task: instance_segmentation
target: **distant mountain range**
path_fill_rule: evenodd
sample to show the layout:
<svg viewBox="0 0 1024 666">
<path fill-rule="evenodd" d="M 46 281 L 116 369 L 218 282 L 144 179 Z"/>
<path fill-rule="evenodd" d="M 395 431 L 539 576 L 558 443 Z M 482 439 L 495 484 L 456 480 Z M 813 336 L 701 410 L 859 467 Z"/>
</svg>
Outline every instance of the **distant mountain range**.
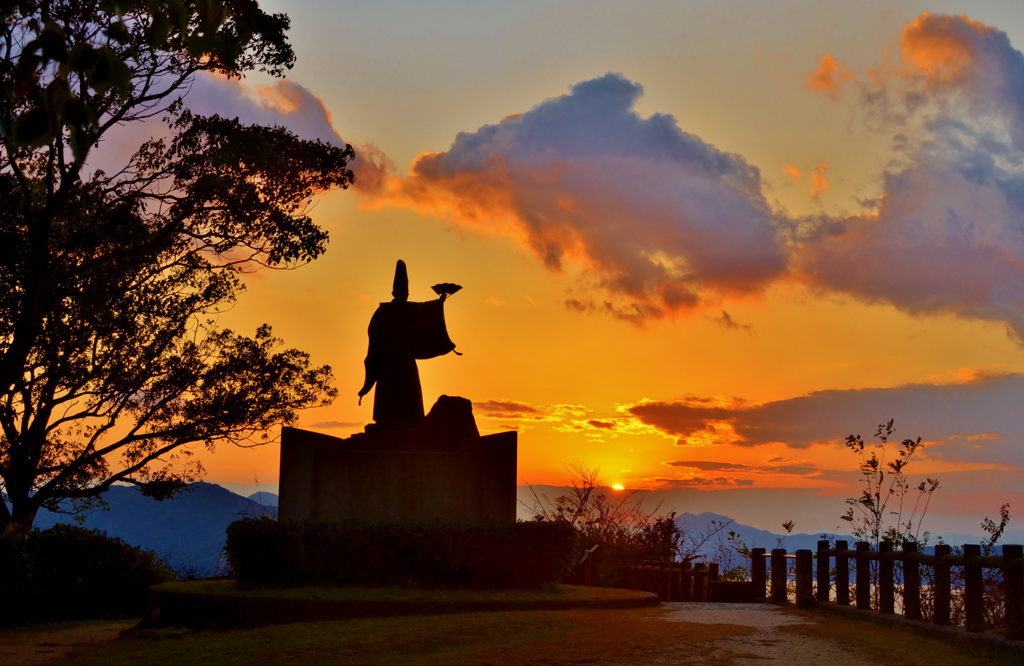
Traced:
<svg viewBox="0 0 1024 666">
<path fill-rule="evenodd" d="M 130 544 L 153 550 L 173 568 L 186 574 L 213 575 L 224 566 L 221 560 L 227 525 L 245 516 L 277 515 L 278 495 L 261 491 L 245 497 L 215 484 L 202 482 L 193 485 L 178 498 L 161 502 L 145 497 L 135 487 L 115 486 L 103 495 L 110 511 L 95 511 L 86 518 L 83 526 L 105 532 Z M 711 558 L 719 548 L 729 550 L 728 532 L 733 530 L 747 547 L 785 548 L 791 553 L 798 549 L 815 550 L 821 535 L 801 533 L 787 534 L 777 533 L 733 522 L 728 516 L 709 512 L 697 514 L 682 513 L 675 520 L 692 542 L 700 541 L 720 525 L 726 525 L 718 534 L 705 540 L 697 552 Z M 46 529 L 59 522 L 74 523 L 73 518 L 40 510 L 35 522 L 37 528 Z M 951 544 L 979 543 L 978 535 L 947 533 L 944 541 Z M 1011 533 L 1002 540 L 1007 543 L 1021 543 L 1023 534 Z M 845 539 L 852 545 L 855 539 L 848 535 L 834 535 L 839 539 Z M 733 555 L 736 564 L 740 564 L 738 555 Z"/>
<path fill-rule="evenodd" d="M 818 540 L 825 538 L 836 540 L 846 540 L 851 548 L 858 539 L 848 534 L 838 534 L 776 533 L 737 523 L 727 516 L 708 512 L 698 514 L 684 513 L 676 516 L 676 522 L 690 540 L 698 540 L 716 531 L 716 526 L 725 525 L 718 536 L 713 536 L 705 541 L 703 546 L 696 551 L 709 557 L 721 546 L 728 547 L 728 534 L 731 530 L 736 533 L 738 539 L 749 548 L 764 548 L 769 551 L 775 548 L 785 548 L 790 554 L 800 549 L 816 550 Z M 979 535 L 955 532 L 949 532 L 942 535 L 943 542 L 954 546 L 983 543 Z M 1018 531 L 1006 533 L 999 543 L 1022 543 L 1024 535 Z M 932 534 L 925 552 L 932 553 L 937 540 L 937 536 Z M 997 553 L 1002 551 L 997 545 Z"/>
<path fill-rule="evenodd" d="M 277 515 L 277 495 L 260 491 L 247 498 L 214 484 L 199 482 L 174 500 L 157 501 L 144 496 L 135 487 L 115 486 L 103 495 L 111 510 L 93 512 L 85 520 L 83 527 L 103 531 L 130 544 L 153 550 L 172 568 L 199 576 L 212 575 L 218 570 L 228 524 L 245 516 Z M 59 522 L 74 524 L 74 518 L 41 510 L 36 516 L 35 527 L 45 530 Z"/>
<path fill-rule="evenodd" d="M 706 535 L 720 534 L 711 536 L 697 552 L 710 556 L 718 547 L 729 547 L 728 536 L 730 531 L 735 532 L 738 538 L 749 548 L 761 547 L 770 550 L 774 548 L 784 548 L 791 552 L 800 549 L 816 550 L 818 541 L 822 537 L 818 534 L 794 533 L 789 534 L 772 532 L 737 523 L 727 516 L 709 512 L 699 514 L 683 513 L 676 517 L 675 522 L 687 536 L 687 540 L 691 542 L 703 540 Z M 848 539 L 852 544 L 856 539 L 847 535 L 839 535 L 839 539 Z M 724 526 L 720 531 L 718 526 Z"/>
</svg>

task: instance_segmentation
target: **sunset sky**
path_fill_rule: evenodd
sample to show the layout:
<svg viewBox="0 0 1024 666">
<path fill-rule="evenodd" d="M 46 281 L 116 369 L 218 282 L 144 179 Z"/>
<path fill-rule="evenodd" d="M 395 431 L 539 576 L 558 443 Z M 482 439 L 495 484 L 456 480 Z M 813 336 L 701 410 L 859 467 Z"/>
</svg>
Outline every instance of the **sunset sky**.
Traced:
<svg viewBox="0 0 1024 666">
<path fill-rule="evenodd" d="M 292 0 L 260 4 L 290 14 L 298 63 L 287 79 L 197 80 L 187 102 L 196 110 L 286 126 L 303 137 L 349 142 L 357 149 L 356 187 L 319 198 L 313 216 L 332 234 L 326 256 L 293 272 L 262 271 L 246 278 L 247 291 L 219 324 L 250 334 L 266 321 L 283 340 L 333 367 L 341 396 L 329 407 L 303 412 L 299 426 L 342 437 L 359 431 L 371 419 L 372 400 L 357 405 L 369 318 L 379 302 L 389 300 L 395 260 L 407 261 L 412 300 L 433 299 L 430 284 L 453 281 L 465 287 L 446 304 L 449 333 L 461 353 L 419 363 L 427 409 L 441 393 L 470 398 L 482 432 L 518 429 L 520 483 L 563 484 L 568 461 L 599 467 L 605 483 L 660 490 L 677 511 L 714 510 L 769 529 L 793 516 L 799 531 L 833 530 L 848 495 L 857 493 L 856 458 L 841 445 L 847 434 L 872 435 L 878 423 L 894 418 L 898 437 L 922 437 L 926 445 L 910 468 L 912 480 L 941 479 L 930 513 L 936 529 L 977 530 L 977 523 L 1010 501 L 1012 512 L 1024 510 L 1024 61 L 1024 15 L 1018 2 L 836 2 L 727 0 L 681 2 L 339 2 Z M 276 487 L 279 450 L 274 445 L 252 450 L 223 446 L 203 458 L 208 481 Z"/>
</svg>

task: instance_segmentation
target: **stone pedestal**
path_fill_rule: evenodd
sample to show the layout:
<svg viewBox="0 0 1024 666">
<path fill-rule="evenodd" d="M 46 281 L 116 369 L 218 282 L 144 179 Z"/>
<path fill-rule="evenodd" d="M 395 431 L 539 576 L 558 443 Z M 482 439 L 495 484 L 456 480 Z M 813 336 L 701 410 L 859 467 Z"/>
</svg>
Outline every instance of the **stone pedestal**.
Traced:
<svg viewBox="0 0 1024 666">
<path fill-rule="evenodd" d="M 442 395 L 423 421 L 402 429 L 378 429 L 368 425 L 367 431 L 344 439 L 288 427 L 282 430 L 279 511 L 279 519 L 354 519 L 383 522 L 461 521 L 506 523 L 516 521 L 517 432 L 507 432 L 480 437 L 469 400 Z"/>
</svg>

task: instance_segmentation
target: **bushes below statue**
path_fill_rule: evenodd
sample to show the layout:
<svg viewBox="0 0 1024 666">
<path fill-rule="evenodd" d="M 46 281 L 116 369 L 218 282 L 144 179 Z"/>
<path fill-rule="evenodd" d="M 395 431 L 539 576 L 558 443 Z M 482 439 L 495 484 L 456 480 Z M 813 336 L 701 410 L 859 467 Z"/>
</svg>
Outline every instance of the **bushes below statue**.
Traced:
<svg viewBox="0 0 1024 666">
<path fill-rule="evenodd" d="M 226 552 L 241 585 L 300 585 L 304 584 L 476 588 L 534 588 L 557 580 L 571 568 L 575 551 L 574 532 L 568 525 L 550 522 L 498 524 L 442 523 L 372 523 L 356 521 L 277 521 L 264 519 L 238 521 L 228 526 Z"/>
</svg>

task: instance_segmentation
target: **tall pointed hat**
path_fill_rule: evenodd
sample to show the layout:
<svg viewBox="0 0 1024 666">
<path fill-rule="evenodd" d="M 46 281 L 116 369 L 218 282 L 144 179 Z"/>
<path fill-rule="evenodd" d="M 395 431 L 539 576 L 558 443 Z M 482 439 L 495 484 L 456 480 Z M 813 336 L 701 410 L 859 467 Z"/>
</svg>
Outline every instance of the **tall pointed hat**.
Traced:
<svg viewBox="0 0 1024 666">
<path fill-rule="evenodd" d="M 407 269 L 405 262 L 401 260 L 397 261 L 392 294 L 395 300 L 404 301 L 408 300 L 409 292 L 409 283 Z"/>
</svg>

